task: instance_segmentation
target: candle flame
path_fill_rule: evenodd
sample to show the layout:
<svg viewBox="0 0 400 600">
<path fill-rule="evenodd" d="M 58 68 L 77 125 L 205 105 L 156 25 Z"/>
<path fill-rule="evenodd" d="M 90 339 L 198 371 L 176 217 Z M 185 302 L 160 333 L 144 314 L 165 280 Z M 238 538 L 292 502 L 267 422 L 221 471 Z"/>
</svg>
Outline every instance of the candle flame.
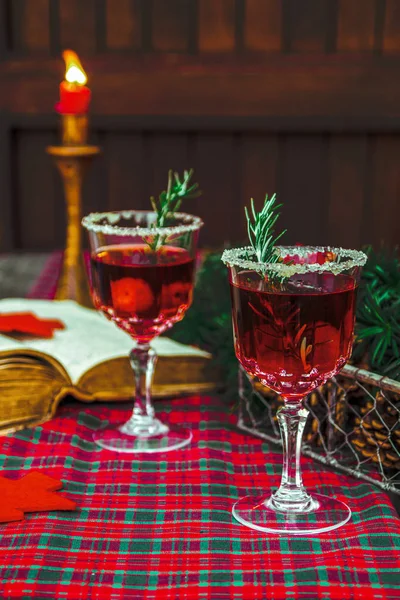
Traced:
<svg viewBox="0 0 400 600">
<path fill-rule="evenodd" d="M 87 81 L 87 77 L 85 72 L 76 53 L 71 50 L 65 50 L 63 53 L 63 58 L 65 62 L 66 69 L 65 78 L 67 82 L 81 85 L 85 85 Z"/>
</svg>

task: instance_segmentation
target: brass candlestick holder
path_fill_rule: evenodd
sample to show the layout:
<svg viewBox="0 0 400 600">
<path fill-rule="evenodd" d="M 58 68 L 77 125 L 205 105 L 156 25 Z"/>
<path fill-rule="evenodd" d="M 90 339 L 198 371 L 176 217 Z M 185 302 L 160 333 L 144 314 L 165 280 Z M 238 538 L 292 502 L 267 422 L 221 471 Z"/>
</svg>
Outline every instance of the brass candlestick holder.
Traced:
<svg viewBox="0 0 400 600">
<path fill-rule="evenodd" d="M 100 153 L 100 147 L 92 145 L 87 145 L 88 119 L 87 115 L 61 115 L 62 133 L 62 144 L 58 146 L 49 146 L 46 150 L 48 154 L 52 156 L 61 176 L 63 181 L 67 213 L 67 221 L 66 244 L 61 272 L 55 298 L 59 300 L 71 299 L 86 307 L 93 307 L 88 284 L 86 270 L 83 258 L 82 245 L 81 209 L 82 205 L 82 186 L 85 173 L 93 158 Z"/>
</svg>

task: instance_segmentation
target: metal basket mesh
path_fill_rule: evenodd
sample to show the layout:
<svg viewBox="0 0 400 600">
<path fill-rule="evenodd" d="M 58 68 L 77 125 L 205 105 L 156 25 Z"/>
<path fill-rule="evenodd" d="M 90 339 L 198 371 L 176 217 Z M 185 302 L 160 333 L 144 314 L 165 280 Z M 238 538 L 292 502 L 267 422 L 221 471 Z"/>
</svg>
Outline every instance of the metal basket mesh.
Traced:
<svg viewBox="0 0 400 600">
<path fill-rule="evenodd" d="M 346 365 L 338 376 L 316 390 L 306 398 L 305 404 L 310 412 L 303 439 L 302 453 L 321 462 L 373 483 L 386 490 L 400 495 L 400 382 L 385 378 L 361 369 Z M 276 413 L 282 401 L 278 396 L 249 377 L 244 370 L 240 367 L 239 381 L 240 407 L 238 425 L 241 429 L 277 444 L 282 445 Z"/>
</svg>

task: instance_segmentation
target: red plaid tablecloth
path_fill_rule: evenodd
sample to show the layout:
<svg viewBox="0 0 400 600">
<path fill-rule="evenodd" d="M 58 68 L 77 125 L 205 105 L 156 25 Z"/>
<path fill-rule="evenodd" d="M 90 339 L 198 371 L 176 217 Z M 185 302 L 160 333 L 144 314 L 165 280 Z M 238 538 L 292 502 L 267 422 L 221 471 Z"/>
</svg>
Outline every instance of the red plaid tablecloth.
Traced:
<svg viewBox="0 0 400 600">
<path fill-rule="evenodd" d="M 107 421 L 116 423 L 128 418 L 130 405 L 87 405 L 71 402 L 61 407 L 56 418 L 42 426 L 0 438 L 0 465 L 2 474 L 16 478 L 33 468 L 63 480 L 66 494 L 78 503 L 78 511 L 71 513 L 58 512 L 27 515 L 25 522 L 0 525 L 0 598 L 120 599 L 173 600 L 177 599 L 228 600 L 315 600 L 319 598 L 333 600 L 400 599 L 400 521 L 386 495 L 371 485 L 327 470 L 307 459 L 303 461 L 305 484 L 311 489 L 344 499 L 353 511 L 352 520 L 339 530 L 316 537 L 269 536 L 246 528 L 232 519 L 231 508 L 236 498 L 252 493 L 268 492 L 279 484 L 282 454 L 265 442 L 239 432 L 235 426 L 236 416 L 217 398 L 194 397 L 158 402 L 157 408 L 161 416 L 175 423 L 188 423 L 195 436 L 190 447 L 155 457 L 124 457 L 96 447 L 92 441 L 92 432 Z M 31 296 L 52 297 L 51 286 L 55 289 L 60 255 L 50 258 L 42 279 L 31 292 Z"/>
<path fill-rule="evenodd" d="M 236 522 L 231 515 L 232 503 L 240 496 L 277 486 L 281 469 L 281 455 L 263 441 L 240 433 L 235 426 L 235 417 L 217 398 L 194 397 L 157 403 L 161 416 L 175 423 L 187 423 L 193 428 L 194 440 L 189 448 L 150 458 L 123 457 L 96 447 L 91 438 L 92 432 L 108 421 L 119 422 L 129 417 L 129 405 L 86 405 L 71 403 L 62 407 L 57 417 L 44 425 L 0 439 L 0 464 L 2 473 L 15 478 L 33 468 L 63 480 L 67 496 L 78 503 L 78 511 L 71 513 L 57 512 L 28 515 L 25 522 L 2 525 L 0 529 L 0 598 L 134 599 L 159 600 L 188 599 L 220 600 L 351 599 L 400 599 L 400 521 L 385 495 L 372 486 L 326 470 L 308 460 L 304 460 L 304 479 L 308 487 L 346 500 L 353 512 L 352 521 L 339 530 L 313 538 L 269 536 L 248 529 Z"/>
<path fill-rule="evenodd" d="M 28 298 L 45 299 L 54 299 L 56 292 L 59 277 L 61 269 L 63 254 L 61 251 L 56 251 L 51 253 L 45 264 L 42 272 L 39 278 L 33 284 L 27 296 Z M 85 252 L 85 259 L 87 268 L 89 264 L 89 254 Z"/>
</svg>

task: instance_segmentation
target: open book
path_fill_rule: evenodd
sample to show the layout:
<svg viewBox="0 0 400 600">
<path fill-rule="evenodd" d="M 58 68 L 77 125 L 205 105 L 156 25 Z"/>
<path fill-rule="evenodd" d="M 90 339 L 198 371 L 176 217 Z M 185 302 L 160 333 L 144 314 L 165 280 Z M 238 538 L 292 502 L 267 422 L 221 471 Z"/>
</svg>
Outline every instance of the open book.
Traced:
<svg viewBox="0 0 400 600">
<path fill-rule="evenodd" d="M 64 323 L 66 329 L 55 331 L 53 339 L 24 338 L 17 336 L 0 335 L 0 430 L 8 431 L 45 421 L 53 415 L 60 400 L 69 395 L 88 402 L 96 400 L 108 401 L 133 399 L 134 379 L 128 356 L 133 346 L 133 340 L 125 333 L 99 313 L 82 307 L 71 301 L 59 301 L 8 299 L 0 301 L 0 313 L 31 312 L 42 318 L 58 319 Z M 216 377 L 212 370 L 211 355 L 194 347 L 182 345 L 167 338 L 156 338 L 152 344 L 159 357 L 156 367 L 153 385 L 153 396 L 157 397 L 210 391 L 216 384 Z"/>
</svg>

